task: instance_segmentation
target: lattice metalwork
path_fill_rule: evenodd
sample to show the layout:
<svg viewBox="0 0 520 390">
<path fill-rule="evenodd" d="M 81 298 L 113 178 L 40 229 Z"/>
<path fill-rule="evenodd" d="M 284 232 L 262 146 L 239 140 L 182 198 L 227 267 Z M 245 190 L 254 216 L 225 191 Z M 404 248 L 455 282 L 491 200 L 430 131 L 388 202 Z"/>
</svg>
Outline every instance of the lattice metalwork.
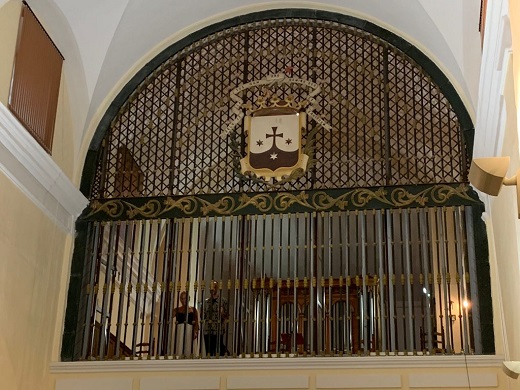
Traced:
<svg viewBox="0 0 520 390">
<path fill-rule="evenodd" d="M 460 124 L 452 107 L 440 89 L 418 65 L 404 53 L 380 38 L 357 28 L 330 22 L 307 19 L 279 19 L 246 24 L 228 29 L 202 39 L 180 51 L 166 61 L 139 85 L 112 122 L 99 157 L 91 198 L 103 199 L 121 197 L 260 192 L 268 190 L 265 184 L 241 179 L 234 170 L 236 162 L 229 142 L 234 136 L 244 148 L 245 136 L 242 127 L 227 137 L 220 137 L 231 117 L 230 91 L 240 85 L 279 72 L 318 83 L 323 91 L 317 96 L 318 106 L 316 110 L 332 127 L 332 131 L 320 128 L 316 136 L 315 151 L 316 163 L 303 177 L 281 186 L 281 190 L 302 190 L 464 182 L 466 178 L 466 151 L 460 133 Z M 308 92 L 295 85 L 287 84 L 276 87 L 274 92 L 283 98 L 290 95 L 303 100 Z M 244 101 L 253 102 L 263 92 L 258 88 L 244 91 Z M 314 128 L 315 122 L 308 118 L 307 133 Z M 130 156 L 132 161 L 117 161 Z M 120 153 L 123 147 L 128 153 Z"/>
</svg>

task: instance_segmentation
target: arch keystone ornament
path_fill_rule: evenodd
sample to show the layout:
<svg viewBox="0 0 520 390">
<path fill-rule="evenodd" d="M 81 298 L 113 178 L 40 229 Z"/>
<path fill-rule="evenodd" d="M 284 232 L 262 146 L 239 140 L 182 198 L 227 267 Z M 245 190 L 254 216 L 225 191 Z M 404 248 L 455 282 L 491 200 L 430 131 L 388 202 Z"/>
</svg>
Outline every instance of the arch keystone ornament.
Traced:
<svg viewBox="0 0 520 390">
<path fill-rule="evenodd" d="M 314 97 L 321 92 L 320 85 L 304 79 L 289 77 L 282 73 L 278 73 L 239 86 L 232 91 L 230 95 L 235 104 L 232 109 L 236 116 L 223 132 L 223 136 L 228 135 L 240 122 L 244 118 L 244 128 L 247 134 L 247 141 L 246 156 L 240 159 L 240 171 L 241 175 L 253 174 L 267 182 L 274 177 L 278 182 L 302 176 L 308 168 L 310 156 L 302 151 L 302 136 L 306 129 L 307 116 L 309 116 L 326 129 L 330 130 L 331 126 L 313 111 L 318 105 Z M 283 99 L 273 94 L 270 87 L 286 84 L 310 89 L 307 98 L 300 102 L 295 101 L 294 97 L 290 95 Z M 263 87 L 263 93 L 253 106 L 249 103 L 245 104 L 239 94 L 245 90 L 254 87 Z M 248 114 L 244 117 L 244 107 Z"/>
</svg>

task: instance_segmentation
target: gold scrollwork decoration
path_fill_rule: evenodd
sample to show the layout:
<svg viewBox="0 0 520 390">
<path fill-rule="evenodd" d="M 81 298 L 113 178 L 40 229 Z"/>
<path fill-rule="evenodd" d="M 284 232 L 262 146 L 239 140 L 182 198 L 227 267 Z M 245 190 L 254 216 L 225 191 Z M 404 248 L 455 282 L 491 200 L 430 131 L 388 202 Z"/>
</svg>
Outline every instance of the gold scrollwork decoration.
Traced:
<svg viewBox="0 0 520 390">
<path fill-rule="evenodd" d="M 310 208 L 314 208 L 308 201 L 309 195 L 303 191 L 296 195 L 289 193 L 278 193 L 275 198 L 274 203 L 275 201 L 275 209 L 278 211 L 285 211 L 295 204 L 298 204 Z"/>
<path fill-rule="evenodd" d="M 386 197 L 386 191 L 382 188 L 381 188 L 374 191 L 369 189 L 356 189 L 342 194 L 336 198 L 331 196 L 325 192 L 321 191 L 313 195 L 313 203 L 317 210 L 327 210 L 336 207 L 340 210 L 344 210 L 349 206 L 349 202 L 356 207 L 364 207 L 371 201 L 375 199 L 383 203 L 391 205 L 391 202 Z"/>
<path fill-rule="evenodd" d="M 148 218 L 155 218 L 167 214 L 176 208 L 182 215 L 192 215 L 197 214 L 202 216 L 215 215 L 232 215 L 242 212 L 249 207 L 255 210 L 251 214 L 275 212 L 288 212 L 293 208 L 302 208 L 307 211 L 315 211 L 358 209 L 368 207 L 371 201 L 377 202 L 372 207 L 384 205 L 396 208 L 412 206 L 442 205 L 447 203 L 453 197 L 471 202 L 477 202 L 468 194 L 469 186 L 463 184 L 456 186 L 440 184 L 423 189 L 416 193 L 411 192 L 410 188 L 402 188 L 354 189 L 336 194 L 321 190 L 313 193 L 302 191 L 298 193 L 282 192 L 264 193 L 252 195 L 242 194 L 233 196 L 228 194 L 219 198 L 208 199 L 203 197 L 191 196 L 180 197 L 176 199 L 169 197 L 164 200 L 152 199 L 140 206 L 118 199 L 103 201 L 93 200 L 90 206 L 90 211 L 85 218 L 90 218 L 97 214 L 105 214 L 107 218 L 119 219 L 126 212 L 130 220 L 139 217 Z"/>
<path fill-rule="evenodd" d="M 174 209 L 178 209 L 185 214 L 190 215 L 197 211 L 198 206 L 198 202 L 196 197 L 192 196 L 188 196 L 175 200 L 169 196 L 164 202 L 164 209 L 159 214 L 163 214 L 168 212 Z"/>
<path fill-rule="evenodd" d="M 125 210 L 123 202 L 119 200 L 113 200 L 107 201 L 102 203 L 96 200 L 90 204 L 91 211 L 87 216 L 87 218 L 101 212 L 105 212 L 109 217 L 113 218 L 117 218 L 121 216 Z"/>
<path fill-rule="evenodd" d="M 432 200 L 436 203 L 440 204 L 445 202 L 454 195 L 467 200 L 475 202 L 475 200 L 470 197 L 467 193 L 468 187 L 467 185 L 462 184 L 457 187 L 452 187 L 444 185 L 433 187 L 431 195 Z"/>
<path fill-rule="evenodd" d="M 230 215 L 235 209 L 235 201 L 233 197 L 229 196 L 225 196 L 221 198 L 215 203 L 210 203 L 210 202 L 200 198 L 196 198 L 203 204 L 200 209 L 203 215 L 207 215 L 213 212 L 223 215 Z"/>
<path fill-rule="evenodd" d="M 391 198 L 393 206 L 401 207 L 408 206 L 414 203 L 424 206 L 429 200 L 429 196 L 435 204 L 443 204 L 453 196 L 455 195 L 461 198 L 472 201 L 474 200 L 466 193 L 468 188 L 466 185 L 462 185 L 455 187 L 440 184 L 426 189 L 416 194 L 412 194 L 403 188 L 397 188 L 391 192 Z"/>
<path fill-rule="evenodd" d="M 244 208 L 248 206 L 253 206 L 257 208 L 261 212 L 267 212 L 271 210 L 273 201 L 269 194 L 260 194 L 250 197 L 246 194 L 242 194 L 239 198 L 239 204 L 237 208 L 232 211 L 237 211 Z"/>
<path fill-rule="evenodd" d="M 387 193 L 384 188 L 380 188 L 374 191 L 366 189 L 357 189 L 352 192 L 351 199 L 352 203 L 357 207 L 363 207 L 367 205 L 371 200 L 376 200 L 389 205 L 393 204 L 386 197 Z"/>
<path fill-rule="evenodd" d="M 138 207 L 127 202 L 124 202 L 127 206 L 129 208 L 127 212 L 128 218 L 132 219 L 139 215 L 148 218 L 153 218 L 157 217 L 160 213 L 161 209 L 161 205 L 160 201 L 154 199 L 147 202 L 142 206 Z"/>
</svg>

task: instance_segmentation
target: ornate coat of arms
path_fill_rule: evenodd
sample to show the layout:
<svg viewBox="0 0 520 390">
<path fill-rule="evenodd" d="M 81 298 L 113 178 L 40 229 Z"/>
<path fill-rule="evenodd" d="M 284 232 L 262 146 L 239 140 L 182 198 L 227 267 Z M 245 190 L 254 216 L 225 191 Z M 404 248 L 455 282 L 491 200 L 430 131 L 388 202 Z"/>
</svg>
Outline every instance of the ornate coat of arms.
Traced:
<svg viewBox="0 0 520 390">
<path fill-rule="evenodd" d="M 306 170 L 308 160 L 308 156 L 302 153 L 302 134 L 305 130 L 306 118 L 305 113 L 289 109 L 259 109 L 254 115 L 245 117 L 245 128 L 248 134 L 247 143 L 247 155 L 241 161 L 241 173 L 251 172 L 264 179 L 275 178 L 280 181 L 283 176 L 289 175 L 296 169 Z"/>
<path fill-rule="evenodd" d="M 244 117 L 244 129 L 247 134 L 247 140 L 246 155 L 240 159 L 240 175 L 246 175 L 251 174 L 267 182 L 273 178 L 278 181 L 291 180 L 304 174 L 308 166 L 310 159 L 309 153 L 303 152 L 302 143 L 302 136 L 306 131 L 307 116 L 311 117 L 318 125 L 330 130 L 330 125 L 313 112 L 318 105 L 314 98 L 321 90 L 318 84 L 307 80 L 287 77 L 282 73 L 273 75 L 241 85 L 233 90 L 230 96 L 235 103 L 232 109 L 236 116 L 222 133 L 224 137 L 233 131 Z M 305 100 L 297 103 L 291 95 L 281 99 L 271 93 L 269 87 L 281 84 L 288 84 L 310 89 Z M 264 87 L 264 94 L 255 102 L 254 107 L 251 103 L 244 104 L 241 96 L 243 91 L 255 87 Z M 248 110 L 248 114 L 244 116 L 243 108 Z M 311 143 L 307 140 L 306 150 Z"/>
</svg>

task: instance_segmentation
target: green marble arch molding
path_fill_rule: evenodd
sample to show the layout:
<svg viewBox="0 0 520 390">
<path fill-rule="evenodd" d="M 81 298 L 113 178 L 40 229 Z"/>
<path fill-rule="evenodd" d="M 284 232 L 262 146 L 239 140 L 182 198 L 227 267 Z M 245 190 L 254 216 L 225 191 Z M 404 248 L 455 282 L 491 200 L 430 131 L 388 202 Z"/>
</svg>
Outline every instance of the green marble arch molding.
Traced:
<svg viewBox="0 0 520 390">
<path fill-rule="evenodd" d="M 242 193 L 219 195 L 210 195 L 168 196 L 149 198 L 132 198 L 92 200 L 81 217 L 84 221 L 114 221 L 121 220 L 156 219 L 219 216 L 314 212 L 329 212 L 338 211 L 420 207 L 438 207 L 460 205 L 474 205 L 479 202 L 473 190 L 467 184 L 438 184 L 433 185 L 323 190 L 269 192 L 259 193 Z"/>
</svg>

